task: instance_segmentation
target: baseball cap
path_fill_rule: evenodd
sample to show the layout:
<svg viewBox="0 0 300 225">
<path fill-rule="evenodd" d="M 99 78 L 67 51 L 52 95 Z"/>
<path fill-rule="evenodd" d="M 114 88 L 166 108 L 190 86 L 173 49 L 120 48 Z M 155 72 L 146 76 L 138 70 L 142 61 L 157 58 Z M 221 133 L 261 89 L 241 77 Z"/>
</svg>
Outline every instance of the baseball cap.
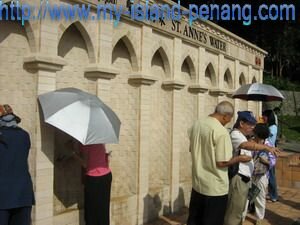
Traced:
<svg viewBox="0 0 300 225">
<path fill-rule="evenodd" d="M 238 119 L 244 121 L 245 121 L 252 124 L 256 124 L 257 122 L 252 112 L 250 111 L 239 111 L 238 114 Z"/>
</svg>

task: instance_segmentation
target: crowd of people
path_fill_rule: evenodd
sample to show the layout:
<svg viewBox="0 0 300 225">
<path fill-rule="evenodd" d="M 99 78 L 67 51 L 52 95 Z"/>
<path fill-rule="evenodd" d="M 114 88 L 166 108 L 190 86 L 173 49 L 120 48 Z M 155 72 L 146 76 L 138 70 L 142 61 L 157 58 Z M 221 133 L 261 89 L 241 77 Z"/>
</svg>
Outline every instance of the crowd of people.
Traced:
<svg viewBox="0 0 300 225">
<path fill-rule="evenodd" d="M 276 145 L 277 130 L 276 117 L 272 110 L 263 111 L 263 123 L 258 123 L 252 112 L 248 111 L 238 111 L 238 117 L 230 133 L 225 127 L 232 119 L 234 115 L 234 107 L 230 102 L 224 101 L 216 106 L 215 111 L 204 119 L 196 121 L 190 130 L 190 148 L 192 164 L 192 188 L 187 225 L 242 225 L 249 204 L 254 203 L 257 220 L 255 224 L 259 225 L 264 217 L 267 192 L 272 202 L 279 200 L 276 185 L 275 168 L 276 158 L 280 152 Z M 22 120 L 15 115 L 10 105 L 0 105 L 0 221 L 0 225 L 31 225 L 31 209 L 35 203 L 33 187 L 27 161 L 30 148 L 30 138 L 28 133 L 17 125 Z M 74 140 L 70 142 L 73 155 L 85 170 L 85 201 L 84 208 L 86 225 L 110 225 L 109 214 L 112 176 L 108 160 L 108 154 L 104 144 L 83 145 Z"/>
<path fill-rule="evenodd" d="M 248 111 L 239 111 L 237 119 L 230 133 L 224 126 L 229 123 L 234 115 L 234 107 L 230 102 L 224 101 L 217 105 L 214 112 L 206 118 L 196 121 L 191 129 L 190 136 L 190 148 L 192 159 L 192 189 L 189 210 L 189 215 L 187 225 L 242 225 L 247 211 L 248 205 L 254 203 L 257 220 L 256 225 L 261 224 L 265 213 L 265 207 L 268 183 L 269 183 L 269 194 L 272 201 L 277 201 L 278 199 L 276 187 L 275 168 L 276 157 L 280 154 L 280 150 L 276 146 L 277 127 L 275 123 L 274 111 L 270 110 L 263 112 L 263 123 L 258 123 L 252 112 Z"/>
</svg>

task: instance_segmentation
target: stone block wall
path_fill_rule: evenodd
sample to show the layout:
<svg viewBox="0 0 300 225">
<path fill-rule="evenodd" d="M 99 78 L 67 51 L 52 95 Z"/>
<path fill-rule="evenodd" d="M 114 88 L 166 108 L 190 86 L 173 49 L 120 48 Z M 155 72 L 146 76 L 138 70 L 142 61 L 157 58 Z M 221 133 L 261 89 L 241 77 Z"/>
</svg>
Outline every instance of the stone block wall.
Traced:
<svg viewBox="0 0 300 225">
<path fill-rule="evenodd" d="M 296 110 L 298 111 L 298 115 L 300 115 L 300 92 L 296 92 L 280 90 L 280 91 L 283 95 L 285 98 L 282 102 L 281 111 L 282 115 L 289 115 L 293 116 L 296 115 Z M 273 109 L 281 105 L 281 102 L 265 102 L 267 103 L 263 103 L 263 108 L 266 109 Z"/>
<path fill-rule="evenodd" d="M 202 118 L 213 112 L 217 103 L 223 100 L 229 100 L 235 105 L 236 111 L 250 107 L 253 111 L 260 106 L 230 99 L 230 93 L 243 84 L 262 79 L 262 67 L 254 64 L 255 56 L 264 57 L 264 51 L 210 23 L 197 24 L 199 30 L 226 42 L 228 48 L 225 52 L 186 36 L 179 35 L 155 24 L 134 22 L 123 17 L 118 26 L 114 26 L 112 21 L 53 21 L 47 20 L 28 22 L 23 26 L 16 21 L 0 21 L 0 103 L 11 104 L 16 114 L 22 118 L 21 126 L 28 130 L 31 136 L 32 146 L 29 160 L 30 170 L 34 183 L 36 202 L 32 215 L 34 225 L 74 225 L 83 224 L 83 205 L 81 167 L 72 159 L 62 162 L 58 160 L 62 154 L 67 153 L 64 144 L 69 137 L 43 122 L 43 117 L 37 99 L 39 94 L 67 87 L 78 88 L 98 96 L 117 113 L 122 123 L 119 144 L 106 146 L 112 151 L 110 163 L 113 173 L 111 208 L 111 225 L 140 225 L 161 215 L 177 211 L 189 203 L 191 187 L 191 166 L 189 148 L 188 130 L 196 119 Z M 63 4 L 73 4 L 73 1 L 63 1 Z M 37 5 L 41 2 L 35 0 Z M 94 3 L 98 1 L 88 1 Z"/>
<path fill-rule="evenodd" d="M 288 154 L 284 154 L 284 156 L 279 157 L 277 162 L 276 165 L 276 171 L 277 185 L 281 187 L 298 188 L 300 188 L 300 153 L 286 153 Z"/>
</svg>

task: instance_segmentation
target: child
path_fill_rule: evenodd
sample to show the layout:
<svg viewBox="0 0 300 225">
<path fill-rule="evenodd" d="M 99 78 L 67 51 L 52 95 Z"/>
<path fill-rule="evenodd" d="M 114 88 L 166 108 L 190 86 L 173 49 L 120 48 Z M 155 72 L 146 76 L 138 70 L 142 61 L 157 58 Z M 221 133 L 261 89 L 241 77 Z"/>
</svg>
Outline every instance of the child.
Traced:
<svg viewBox="0 0 300 225">
<path fill-rule="evenodd" d="M 266 197 L 268 185 L 268 172 L 275 164 L 276 158 L 272 153 L 264 151 L 259 151 L 254 156 L 254 169 L 252 177 L 252 182 L 261 190 L 257 196 L 254 201 L 255 207 L 255 213 L 257 218 L 256 225 L 262 224 L 262 220 L 264 219 L 265 211 Z M 271 146 L 271 144 L 266 140 L 269 136 L 269 129 L 267 125 L 263 124 L 257 124 L 253 131 L 254 133 L 254 141 L 258 143 L 262 143 Z"/>
</svg>

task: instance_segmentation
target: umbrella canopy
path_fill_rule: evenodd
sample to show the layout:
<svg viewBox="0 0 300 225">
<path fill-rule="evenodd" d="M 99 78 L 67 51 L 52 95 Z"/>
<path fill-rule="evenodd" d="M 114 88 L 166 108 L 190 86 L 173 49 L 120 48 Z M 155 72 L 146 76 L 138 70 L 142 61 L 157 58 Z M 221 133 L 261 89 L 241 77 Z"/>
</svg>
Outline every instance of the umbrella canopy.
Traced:
<svg viewBox="0 0 300 225">
<path fill-rule="evenodd" d="M 117 143 L 118 141 L 120 126 L 121 122 L 115 113 L 96 96 L 75 88 L 65 88 L 43 94 L 38 97 L 42 108 L 45 122 L 46 122 L 63 131 L 76 139 L 84 145 L 104 143 Z"/>
<path fill-rule="evenodd" d="M 233 93 L 232 97 L 241 99 L 245 100 L 260 101 L 282 101 L 285 97 L 274 87 L 273 86 L 260 83 L 251 83 L 253 84 L 249 84 L 243 85 Z"/>
</svg>

